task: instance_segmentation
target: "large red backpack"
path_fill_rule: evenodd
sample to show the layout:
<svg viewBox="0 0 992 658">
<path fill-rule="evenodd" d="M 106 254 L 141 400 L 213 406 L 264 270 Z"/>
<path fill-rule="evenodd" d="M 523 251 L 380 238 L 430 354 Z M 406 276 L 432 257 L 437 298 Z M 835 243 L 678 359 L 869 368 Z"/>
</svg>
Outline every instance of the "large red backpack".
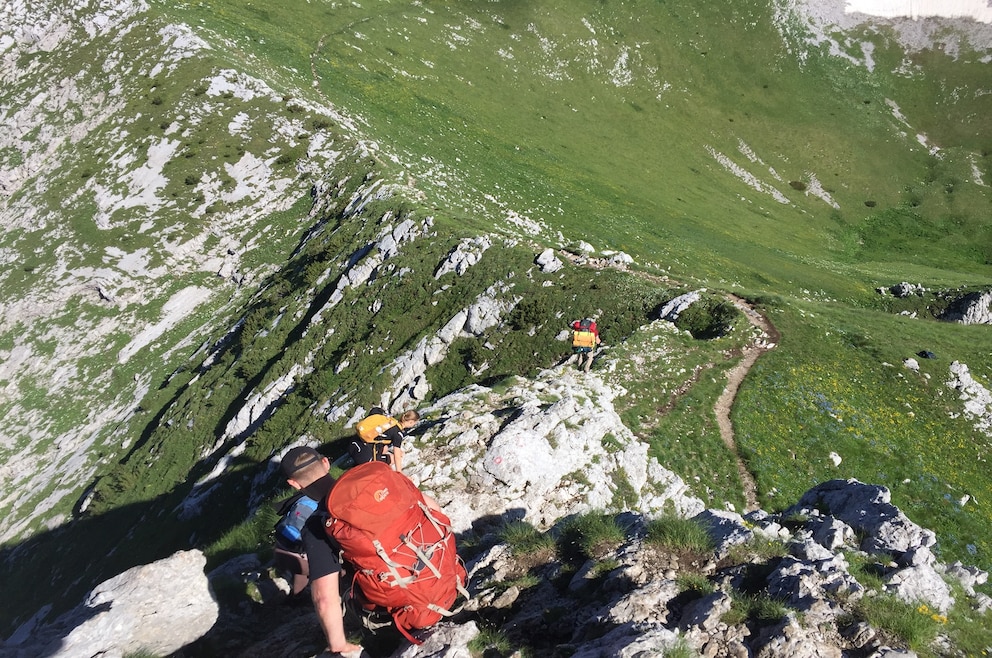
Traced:
<svg viewBox="0 0 992 658">
<path fill-rule="evenodd" d="M 354 466 L 341 476 L 328 495 L 327 506 L 331 516 L 325 530 L 342 548 L 343 557 L 356 571 L 353 582 L 367 601 L 389 611 L 398 630 L 412 642 L 419 644 L 410 634 L 409 630 L 428 628 L 450 614 L 459 593 L 468 596 L 465 587 L 468 575 L 457 553 L 449 518 L 441 512 L 429 508 L 420 492 L 411 480 L 382 462 L 375 461 Z"/>
</svg>

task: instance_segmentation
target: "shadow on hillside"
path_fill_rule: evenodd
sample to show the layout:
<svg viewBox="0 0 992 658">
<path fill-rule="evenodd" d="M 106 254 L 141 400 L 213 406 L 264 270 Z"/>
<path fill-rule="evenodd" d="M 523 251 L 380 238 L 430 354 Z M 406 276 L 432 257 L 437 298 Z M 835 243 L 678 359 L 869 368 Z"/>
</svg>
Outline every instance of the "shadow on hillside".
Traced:
<svg viewBox="0 0 992 658">
<path fill-rule="evenodd" d="M 245 502 L 237 510 L 223 504 L 220 493 L 208 496 L 201 506 L 201 515 L 185 520 L 176 513 L 192 488 L 192 481 L 183 484 L 168 493 L 144 502 L 129 504 L 95 515 L 83 514 L 58 527 L 38 534 L 18 544 L 0 547 L 0 589 L 8 600 L 17 602 L 16 606 L 5 606 L 0 613 L 0 633 L 6 640 L 0 647 L 0 655 L 43 657 L 57 652 L 63 638 L 82 623 L 100 613 L 99 608 L 83 609 L 84 597 L 99 584 L 136 566 L 149 564 L 181 551 L 210 546 L 247 516 L 251 481 L 242 475 L 246 468 L 255 473 L 266 467 L 242 458 L 214 482 L 227 500 L 237 497 Z M 212 557 L 208 570 L 218 561 L 251 550 L 235 547 Z M 59 619 L 71 609 L 77 617 Z M 275 491 L 280 482 L 273 475 L 271 483 Z"/>
</svg>

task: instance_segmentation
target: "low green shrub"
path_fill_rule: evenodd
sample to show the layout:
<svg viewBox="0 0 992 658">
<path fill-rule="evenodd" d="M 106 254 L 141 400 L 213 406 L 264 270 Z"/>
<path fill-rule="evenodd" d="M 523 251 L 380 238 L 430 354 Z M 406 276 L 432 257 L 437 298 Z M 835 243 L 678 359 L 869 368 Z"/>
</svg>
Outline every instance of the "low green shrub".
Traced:
<svg viewBox="0 0 992 658">
<path fill-rule="evenodd" d="M 712 339 L 721 337 L 731 333 L 736 325 L 742 318 L 741 312 L 730 302 L 720 298 L 704 298 L 690 306 L 680 313 L 674 324 L 680 329 L 688 332 L 696 339 Z"/>
<path fill-rule="evenodd" d="M 618 524 L 614 516 L 602 513 L 589 513 L 570 518 L 562 524 L 558 541 L 560 555 L 570 562 L 580 562 L 590 559 L 600 559 L 619 546 L 624 540 L 626 536 L 624 529 Z"/>
<path fill-rule="evenodd" d="M 692 649 L 684 639 L 680 637 L 674 645 L 664 651 L 664 658 L 698 658 L 699 653 Z"/>
<path fill-rule="evenodd" d="M 925 604 L 909 604 L 891 595 L 884 594 L 876 596 L 861 598 L 853 609 L 853 614 L 857 620 L 866 622 L 876 628 L 890 633 L 906 643 L 908 647 L 922 656 L 933 655 L 929 648 L 948 621 L 947 617 Z"/>
<path fill-rule="evenodd" d="M 780 620 L 787 615 L 790 609 L 784 602 L 771 597 L 765 593 L 747 594 L 734 593 L 732 597 L 732 606 L 730 611 L 724 615 L 722 619 L 725 623 L 733 625 L 748 622 L 752 622 L 760 624 L 769 624 Z"/>
<path fill-rule="evenodd" d="M 731 546 L 726 557 L 728 561 L 740 563 L 746 562 L 755 563 L 762 563 L 780 558 L 788 554 L 788 547 L 787 543 L 759 534 L 754 534 L 750 540 Z"/>
<path fill-rule="evenodd" d="M 513 649 L 507 636 L 502 632 L 498 630 L 490 628 L 482 628 L 477 636 L 470 641 L 467 646 L 473 658 L 502 658 L 509 655 Z"/>
<path fill-rule="evenodd" d="M 697 552 L 702 553 L 714 550 L 714 543 L 705 527 L 695 521 L 671 515 L 648 521 L 646 537 L 648 543 L 658 545 L 673 550 Z"/>
<path fill-rule="evenodd" d="M 515 556 L 540 554 L 554 555 L 556 548 L 556 541 L 548 534 L 542 533 L 527 522 L 521 521 L 514 521 L 505 525 L 499 534 L 501 539 L 508 545 Z"/>
<path fill-rule="evenodd" d="M 683 570 L 678 573 L 675 580 L 680 592 L 694 592 L 702 595 L 706 595 L 715 591 L 715 585 L 705 576 L 699 573 Z"/>
<path fill-rule="evenodd" d="M 955 603 L 947 615 L 947 625 L 944 631 L 950 639 L 953 646 L 959 651 L 960 655 L 973 656 L 988 655 L 992 649 L 992 614 L 988 611 L 980 612 L 973 607 L 973 599 L 968 596 L 960 582 L 952 579 L 950 584 Z"/>
<path fill-rule="evenodd" d="M 882 591 L 883 583 L 882 567 L 876 558 L 865 553 L 859 552 L 846 552 L 844 553 L 849 565 L 849 572 L 861 585 L 870 590 Z"/>
</svg>

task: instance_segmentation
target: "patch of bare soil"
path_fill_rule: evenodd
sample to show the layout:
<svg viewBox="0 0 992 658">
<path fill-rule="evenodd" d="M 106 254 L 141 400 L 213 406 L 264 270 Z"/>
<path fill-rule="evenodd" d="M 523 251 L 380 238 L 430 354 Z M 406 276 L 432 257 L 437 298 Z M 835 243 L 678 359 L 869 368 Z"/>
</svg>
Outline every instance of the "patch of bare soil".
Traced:
<svg viewBox="0 0 992 658">
<path fill-rule="evenodd" d="M 728 374 L 728 383 L 715 405 L 715 411 L 722 439 L 729 449 L 736 457 L 738 472 L 743 485 L 747 511 L 758 509 L 756 482 L 738 453 L 730 413 L 739 388 L 745 377 L 760 355 L 773 347 L 779 341 L 779 333 L 767 318 L 759 313 L 742 299 L 728 293 L 727 298 L 742 311 L 752 325 L 761 331 L 757 339 L 745 348 L 741 360 Z"/>
<path fill-rule="evenodd" d="M 670 572 L 694 575 L 709 576 L 715 571 L 716 564 L 713 560 L 712 551 L 696 551 L 688 549 L 682 550 L 645 542 L 638 557 L 641 564 L 649 571 L 659 574 L 672 573 Z"/>
</svg>

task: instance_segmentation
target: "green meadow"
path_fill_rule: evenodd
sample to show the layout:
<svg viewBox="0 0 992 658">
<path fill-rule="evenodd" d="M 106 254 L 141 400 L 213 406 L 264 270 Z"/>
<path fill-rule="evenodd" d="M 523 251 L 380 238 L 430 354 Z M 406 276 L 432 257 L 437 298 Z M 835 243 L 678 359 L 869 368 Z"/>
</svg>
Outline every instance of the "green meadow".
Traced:
<svg viewBox="0 0 992 658">
<path fill-rule="evenodd" d="M 989 564 L 984 530 L 991 484 L 981 467 L 987 439 L 954 413 L 954 394 L 944 385 L 951 360 L 966 362 L 979 382 L 992 382 L 989 330 L 898 316 L 876 289 L 906 280 L 937 289 L 992 283 L 992 227 L 989 190 L 974 177 L 992 178 L 992 101 L 986 92 L 987 66 L 968 53 L 956 59 L 931 51 L 905 53 L 884 30 L 855 33 L 847 53 L 858 57 L 858 39 L 873 43 L 873 70 L 781 36 L 768 3 L 596 2 L 569 3 L 311 3 L 302 5 L 219 2 L 170 10 L 256 52 L 280 76 L 314 87 L 321 96 L 361 118 L 363 130 L 393 156 L 381 168 L 425 191 L 428 202 L 465 228 L 503 230 L 510 210 L 601 249 L 629 252 L 642 269 L 693 285 L 735 291 L 758 302 L 783 334 L 781 345 L 759 361 L 734 410 L 739 443 L 767 506 L 785 505 L 824 477 L 855 477 L 889 486 L 916 521 L 937 528 L 948 554 Z M 698 386 L 681 404 L 697 411 L 669 414 L 653 441 L 659 458 L 672 455 L 670 444 L 689 443 L 708 465 L 682 469 L 684 476 L 717 471 L 732 486 L 735 476 L 704 409 L 722 389 L 716 375 L 711 386 Z M 901 362 L 923 349 L 939 355 L 916 375 Z M 721 162 L 753 174 L 761 192 Z M 827 455 L 833 450 L 845 459 L 835 468 Z M 954 506 L 968 492 L 976 503 Z M 964 552 L 967 544 L 982 547 L 977 556 Z M 932 154 L 916 134 L 941 150 Z"/>
</svg>

